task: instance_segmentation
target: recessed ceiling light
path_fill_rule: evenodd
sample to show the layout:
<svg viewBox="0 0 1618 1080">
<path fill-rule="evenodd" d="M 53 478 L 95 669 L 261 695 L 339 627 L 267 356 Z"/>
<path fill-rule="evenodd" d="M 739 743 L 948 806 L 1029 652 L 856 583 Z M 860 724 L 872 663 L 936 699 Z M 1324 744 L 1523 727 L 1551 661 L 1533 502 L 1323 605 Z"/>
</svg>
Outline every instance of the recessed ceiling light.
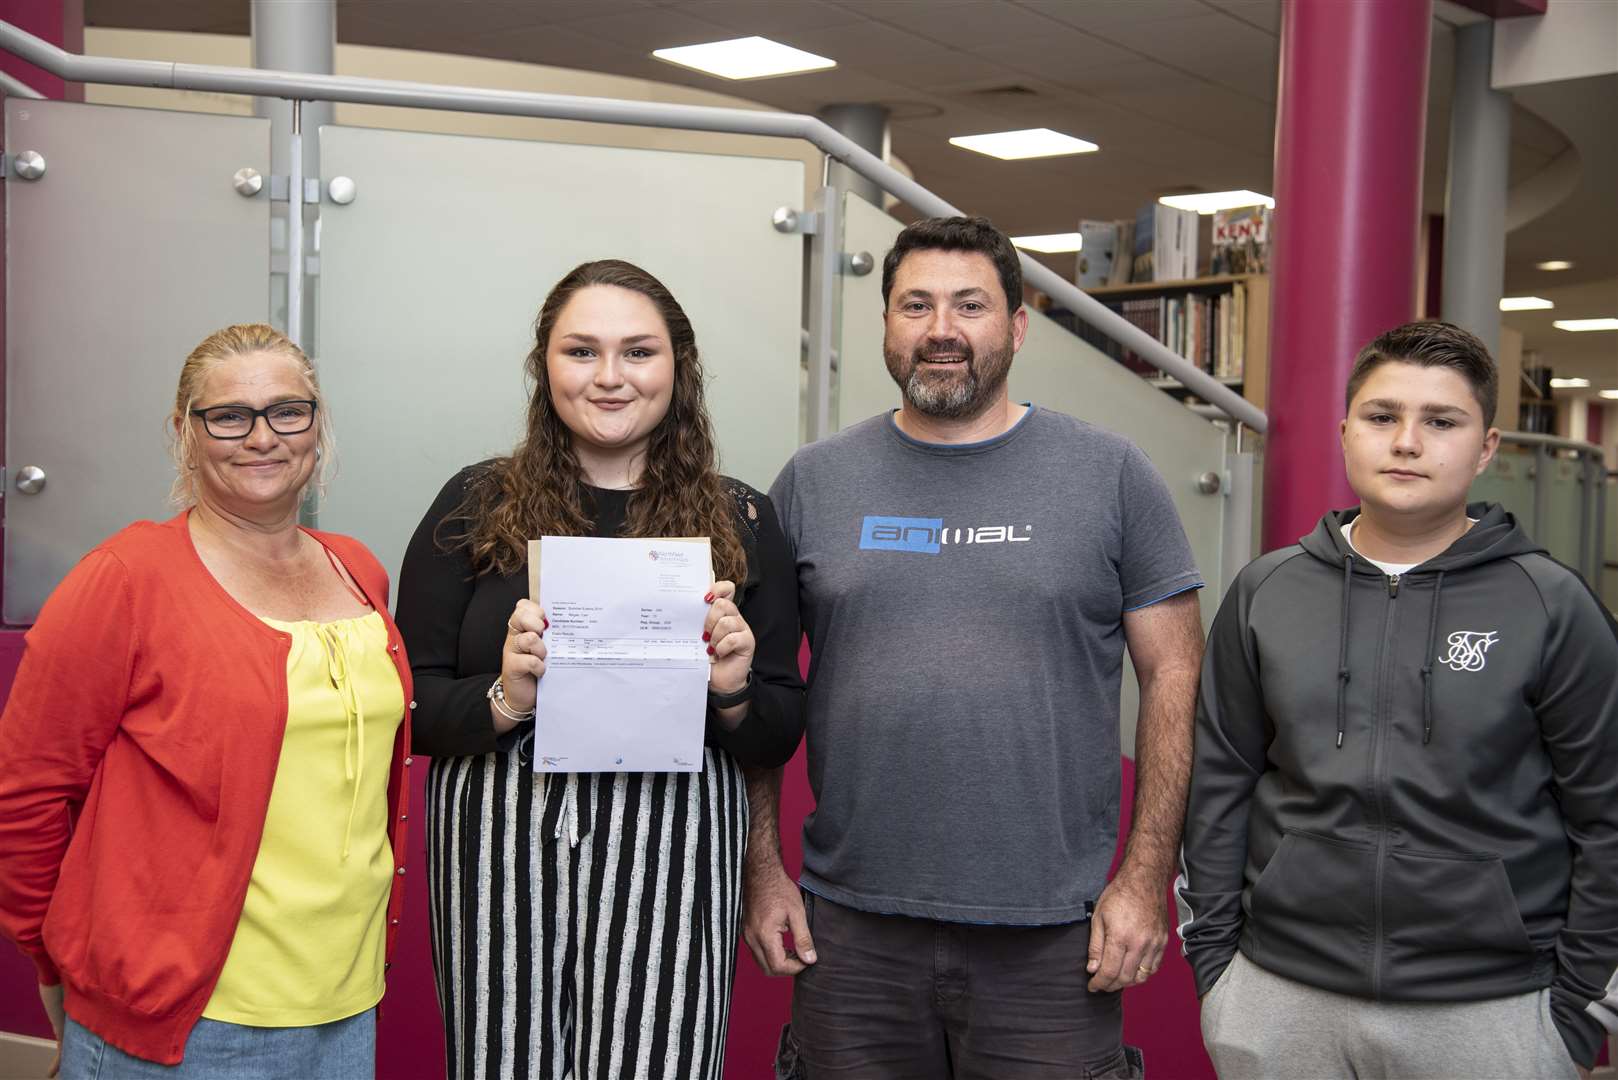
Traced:
<svg viewBox="0 0 1618 1080">
<path fill-rule="evenodd" d="M 1232 191 L 1165 196 L 1157 200 L 1162 204 L 1179 209 L 1195 211 L 1206 216 L 1220 210 L 1259 205 L 1274 208 L 1274 198 L 1249 190 Z"/>
<path fill-rule="evenodd" d="M 1044 253 L 1063 253 L 1080 251 L 1082 246 L 1082 235 L 1076 232 L 1012 237 L 1012 243 L 1017 247 Z"/>
<path fill-rule="evenodd" d="M 1591 318 L 1587 319 L 1555 320 L 1552 325 L 1559 329 L 1575 332 L 1608 331 L 1618 330 L 1618 318 Z"/>
<path fill-rule="evenodd" d="M 1541 262 L 1536 264 L 1537 268 L 1544 271 L 1559 271 L 1571 269 L 1575 264 L 1567 260 L 1550 260 Z"/>
<path fill-rule="evenodd" d="M 837 66 L 834 60 L 798 49 L 763 37 L 748 37 L 695 45 L 654 50 L 652 54 L 655 58 L 713 75 L 734 80 L 752 79 L 826 69 Z"/>
<path fill-rule="evenodd" d="M 1618 388 L 1599 391 L 1599 396 L 1606 399 L 1618 399 Z"/>
<path fill-rule="evenodd" d="M 994 157 L 1009 160 L 1088 153 L 1100 149 L 1097 144 L 1063 134 L 1047 128 L 1021 130 L 953 137 L 949 139 L 950 144 Z"/>
<path fill-rule="evenodd" d="M 1499 302 L 1499 310 L 1504 311 L 1542 310 L 1554 308 L 1554 303 L 1547 299 L 1531 296 L 1522 296 L 1518 297 L 1504 297 Z"/>
<path fill-rule="evenodd" d="M 1575 377 L 1571 378 L 1552 378 L 1549 385 L 1554 389 L 1575 389 L 1588 388 L 1591 384 L 1587 378 Z"/>
</svg>

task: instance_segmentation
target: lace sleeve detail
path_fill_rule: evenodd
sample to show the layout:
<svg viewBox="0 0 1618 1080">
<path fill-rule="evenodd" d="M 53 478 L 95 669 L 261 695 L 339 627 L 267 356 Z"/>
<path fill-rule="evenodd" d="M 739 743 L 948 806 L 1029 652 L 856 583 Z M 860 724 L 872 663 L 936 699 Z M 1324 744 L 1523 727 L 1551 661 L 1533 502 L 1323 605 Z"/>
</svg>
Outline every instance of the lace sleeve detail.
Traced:
<svg viewBox="0 0 1618 1080">
<path fill-rule="evenodd" d="M 734 501 L 738 520 L 747 528 L 750 549 L 756 547 L 759 540 L 760 517 L 757 500 L 763 496 L 745 483 L 726 477 L 723 482 L 728 492 Z"/>
</svg>

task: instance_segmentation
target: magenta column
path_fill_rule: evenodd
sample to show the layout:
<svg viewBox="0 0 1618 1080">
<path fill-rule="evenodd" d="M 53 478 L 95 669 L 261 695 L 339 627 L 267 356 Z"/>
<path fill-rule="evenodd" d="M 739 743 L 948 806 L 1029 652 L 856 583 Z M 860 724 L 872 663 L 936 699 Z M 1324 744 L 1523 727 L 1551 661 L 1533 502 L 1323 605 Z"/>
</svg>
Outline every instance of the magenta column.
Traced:
<svg viewBox="0 0 1618 1080">
<path fill-rule="evenodd" d="M 1292 543 L 1310 530 L 1325 510 L 1355 504 L 1343 470 L 1337 427 L 1344 414 L 1343 389 L 1357 351 L 1377 333 L 1414 318 L 1431 13 L 1431 0 L 1283 0 L 1274 185 L 1277 221 L 1273 271 L 1269 419 L 1264 452 L 1263 548 L 1269 550 Z"/>
</svg>

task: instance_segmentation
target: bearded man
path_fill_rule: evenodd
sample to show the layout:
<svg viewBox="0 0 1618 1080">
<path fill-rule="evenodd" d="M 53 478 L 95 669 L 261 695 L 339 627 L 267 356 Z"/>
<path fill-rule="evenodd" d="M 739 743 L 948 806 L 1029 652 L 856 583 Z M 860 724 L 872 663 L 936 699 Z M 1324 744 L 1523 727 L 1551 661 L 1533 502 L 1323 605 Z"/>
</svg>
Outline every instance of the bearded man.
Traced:
<svg viewBox="0 0 1618 1080">
<path fill-rule="evenodd" d="M 1140 1075 L 1139 1053 L 1123 1045 L 1121 990 L 1149 979 L 1161 962 L 1186 789 L 1202 636 L 1195 590 L 1204 585 L 1162 477 L 1131 442 L 1066 415 L 1008 398 L 1007 375 L 1028 326 L 1017 254 L 1007 237 L 982 217 L 921 220 L 902 231 L 883 263 L 884 360 L 903 396 L 900 406 L 798 451 L 770 491 L 795 556 L 803 617 L 813 656 L 808 693 L 809 778 L 818 804 L 804 825 L 804 874 L 795 885 L 782 869 L 777 838 L 778 774 L 749 778 L 752 830 L 745 887 L 745 938 L 766 973 L 796 976 L 792 1022 L 778 1074 L 794 1054 L 808 1078 L 1123 1077 Z M 1141 685 L 1134 826 L 1119 873 L 1106 880 L 1117 839 L 1120 780 L 1119 682 L 1126 645 Z"/>
</svg>

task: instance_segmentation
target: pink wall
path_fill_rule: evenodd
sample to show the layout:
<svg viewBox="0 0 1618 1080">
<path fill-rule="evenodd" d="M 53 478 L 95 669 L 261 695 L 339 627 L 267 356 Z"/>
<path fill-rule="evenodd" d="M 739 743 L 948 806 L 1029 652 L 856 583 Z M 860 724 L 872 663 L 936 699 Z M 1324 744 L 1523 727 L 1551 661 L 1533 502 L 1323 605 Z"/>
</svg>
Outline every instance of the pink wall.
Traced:
<svg viewBox="0 0 1618 1080">
<path fill-rule="evenodd" d="M 82 52 L 83 34 L 83 0 L 3 0 L 0 4 L 0 18 L 31 34 L 73 52 Z M 51 99 L 82 100 L 82 88 L 77 84 L 69 85 L 33 65 L 5 53 L 0 53 L 0 68 Z"/>
<path fill-rule="evenodd" d="M 1402 0 L 1398 3 L 1344 3 L 1339 0 L 1283 0 L 1273 192 L 1279 215 L 1274 254 L 1270 386 L 1264 457 L 1263 549 L 1290 545 L 1312 528 L 1323 509 L 1351 506 L 1357 501 L 1346 481 L 1338 438 L 1343 389 L 1355 355 L 1373 336 L 1413 318 L 1431 13 L 1431 0 Z"/>
<path fill-rule="evenodd" d="M 0 1030 L 48 1038 L 52 1033 L 38 998 L 35 966 L 6 940 L 0 937 Z M 23 632 L 16 630 L 0 629 L 0 710 L 8 696 L 22 652 Z"/>
</svg>

